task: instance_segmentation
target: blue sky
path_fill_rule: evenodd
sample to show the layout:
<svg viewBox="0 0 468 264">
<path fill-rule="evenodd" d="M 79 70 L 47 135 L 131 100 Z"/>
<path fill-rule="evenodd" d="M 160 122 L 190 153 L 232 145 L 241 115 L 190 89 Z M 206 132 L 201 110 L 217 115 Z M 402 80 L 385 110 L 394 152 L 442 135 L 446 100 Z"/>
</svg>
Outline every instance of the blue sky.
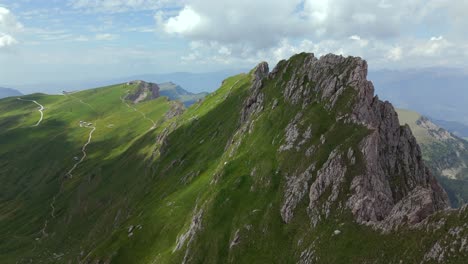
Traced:
<svg viewBox="0 0 468 264">
<path fill-rule="evenodd" d="M 175 0 L 0 0 L 0 84 L 23 84 L 55 81 L 68 81 L 88 79 L 102 79 L 146 73 L 161 73 L 179 71 L 201 72 L 237 68 L 250 68 L 260 61 L 265 60 L 273 64 L 298 52 L 305 51 L 321 55 L 331 52 L 346 55 L 361 56 L 368 60 L 372 69 L 389 68 L 403 69 L 441 66 L 467 68 L 468 56 L 468 37 L 465 31 L 468 25 L 465 13 L 468 8 L 468 0 L 396 0 L 392 1 L 378 0 L 351 1 L 345 0 L 261 0 L 257 1 Z"/>
</svg>

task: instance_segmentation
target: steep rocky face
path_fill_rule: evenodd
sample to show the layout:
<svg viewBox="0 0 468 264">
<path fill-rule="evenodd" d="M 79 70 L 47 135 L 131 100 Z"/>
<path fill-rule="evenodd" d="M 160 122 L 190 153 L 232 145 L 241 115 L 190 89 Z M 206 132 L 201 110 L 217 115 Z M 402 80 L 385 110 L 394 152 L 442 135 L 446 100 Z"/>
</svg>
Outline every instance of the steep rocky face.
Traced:
<svg viewBox="0 0 468 264">
<path fill-rule="evenodd" d="M 424 161 L 438 178 L 449 195 L 452 206 L 459 207 L 468 201 L 468 142 L 454 135 L 435 124 L 429 119 L 415 112 L 409 110 L 397 109 L 399 115 L 401 124 L 408 124 L 421 147 Z"/>
<path fill-rule="evenodd" d="M 262 86 L 263 82 L 263 79 L 267 77 L 269 72 L 269 68 L 267 62 L 263 62 L 253 69 L 251 73 L 252 79 L 252 85 L 250 89 L 250 96 L 245 100 L 241 117 L 241 123 L 245 123 L 250 116 L 262 110 L 263 110 L 264 95 L 261 91 Z"/>
<path fill-rule="evenodd" d="M 145 82 L 140 80 L 129 82 L 128 81 L 127 85 L 137 85 L 137 87 L 134 91 L 130 91 L 124 99 L 129 100 L 136 104 L 140 102 L 151 100 L 158 98 L 160 95 L 159 93 L 160 89 L 158 85 L 154 83 Z"/>
<path fill-rule="evenodd" d="M 359 58 L 327 55 L 318 59 L 312 54 L 301 54 L 305 57 L 300 65 L 294 64 L 294 60 L 281 61 L 271 73 L 267 75 L 268 66 L 262 62 L 253 72 L 253 79 L 250 95 L 245 102 L 242 114 L 242 120 L 263 109 L 264 97 L 261 84 L 267 80 L 281 80 L 290 78 L 286 85 L 282 87 L 284 100 L 294 105 L 302 105 L 302 109 L 308 105 L 318 102 L 325 104 L 328 110 L 336 112 L 336 121 L 364 126 L 370 131 L 358 145 L 358 151 L 362 154 L 365 167 L 361 174 L 354 177 L 349 186 L 349 190 L 344 190 L 344 176 L 347 168 L 345 159 L 346 153 L 340 153 L 337 149 L 331 153 L 328 160 L 317 172 L 316 180 L 311 181 L 308 171 L 293 179 L 289 178 L 292 188 L 287 188 L 282 213 L 285 223 L 292 219 L 292 211 L 297 203 L 304 197 L 304 186 L 309 189 L 309 214 L 314 224 L 324 215 L 328 216 L 333 203 L 349 208 L 358 222 L 385 229 L 397 226 L 404 222 L 417 223 L 436 211 L 448 208 L 447 195 L 430 172 L 423 162 L 420 149 L 408 126 L 400 126 L 397 114 L 390 102 L 382 102 L 374 93 L 374 88 L 371 82 L 367 80 L 367 62 Z M 280 151 L 296 147 L 290 142 L 297 142 L 298 133 L 293 121 L 285 131 L 286 142 L 290 143 L 281 147 Z M 338 195 L 348 192 L 350 196 L 344 201 L 338 202 Z M 339 99 L 346 93 L 354 95 L 344 102 Z M 351 148 L 347 160 L 355 159 Z M 323 195 L 328 195 L 325 201 Z"/>
</svg>

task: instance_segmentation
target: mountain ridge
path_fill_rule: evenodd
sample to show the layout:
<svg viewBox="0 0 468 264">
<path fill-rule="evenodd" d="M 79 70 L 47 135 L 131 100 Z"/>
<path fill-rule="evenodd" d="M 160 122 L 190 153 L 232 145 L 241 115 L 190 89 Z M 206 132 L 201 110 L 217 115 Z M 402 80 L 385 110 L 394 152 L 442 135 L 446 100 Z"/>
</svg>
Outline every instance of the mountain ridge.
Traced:
<svg viewBox="0 0 468 264">
<path fill-rule="evenodd" d="M 17 90 L 10 88 L 8 88 L 0 87 L 0 99 L 2 98 L 14 96 L 19 96 L 23 94 Z"/>
<path fill-rule="evenodd" d="M 466 84 L 468 80 L 468 73 L 460 69 L 444 68 L 430 68 L 428 69 L 386 70 L 374 71 L 370 72 L 370 78 L 378 88 L 378 93 L 384 98 L 393 102 L 399 108 L 408 109 L 412 109 L 426 116 L 439 120 L 455 121 L 465 125 L 468 124 L 467 118 L 468 114 L 464 106 L 468 104 L 466 90 Z M 455 94 L 459 96 L 452 96 Z"/>
<path fill-rule="evenodd" d="M 375 98 L 373 84 L 366 79 L 367 63 L 360 58 L 329 55 L 317 58 L 312 54 L 301 53 L 278 63 L 270 73 L 267 63 L 261 63 L 248 74 L 236 75 L 225 80 L 219 89 L 185 110 L 171 114 L 178 104 L 162 98 L 140 102 L 130 107 L 123 97 L 130 88 L 124 84 L 59 96 L 34 95 L 24 99 L 34 99 L 46 107 L 43 123 L 34 128 L 26 125 L 35 123 L 37 111 L 25 102 L 9 99 L 0 101 L 0 143 L 5 144 L 0 150 L 0 158 L 10 149 L 10 160 L 0 159 L 5 192 L 0 192 L 0 234 L 7 239 L 0 240 L 0 256 L 8 263 L 46 262 L 123 263 L 430 263 L 438 262 L 463 263 L 468 253 L 468 205 L 457 210 L 449 209 L 445 193 L 424 164 L 419 147 L 408 126 L 400 126 L 392 105 Z M 79 120 L 91 120 L 96 129 L 92 141 L 86 148 L 87 157 L 73 173 L 73 178 L 61 180 L 88 137 L 89 128 L 79 126 Z M 34 169 L 9 164 L 24 164 L 24 160 L 40 160 L 49 159 L 47 163 L 34 164 Z M 154 122 L 141 119 L 141 112 Z M 49 133 L 58 134 L 50 139 Z"/>
<path fill-rule="evenodd" d="M 386 218 L 394 208 L 402 207 L 407 201 L 403 199 L 413 191 L 412 195 L 424 197 L 431 200 L 434 195 L 433 208 L 420 208 L 420 210 L 433 212 L 447 207 L 447 199 L 445 193 L 422 163 L 420 150 L 408 127 L 400 128 L 397 115 L 390 103 L 380 101 L 378 97 L 374 97 L 374 89 L 372 83 L 367 80 L 367 63 L 359 58 L 347 58 L 331 55 L 327 55 L 318 59 L 312 55 L 305 55 L 303 66 L 299 68 L 291 75 L 307 76 L 310 82 L 320 85 L 316 92 L 323 94 L 319 100 L 324 101 L 327 109 L 333 109 L 337 103 L 339 98 L 351 85 L 357 93 L 356 103 L 350 106 L 352 113 L 342 115 L 338 113 L 337 120 L 364 125 L 375 132 L 360 143 L 360 150 L 367 158 L 367 164 L 381 163 L 378 167 L 367 167 L 368 171 L 380 174 L 380 182 L 368 187 L 373 193 L 364 193 L 362 186 L 367 182 L 371 182 L 376 175 L 365 175 L 360 179 L 354 179 L 350 186 L 356 186 L 355 193 L 350 199 L 347 205 L 352 211 L 358 222 L 375 224 Z M 410 176 L 415 176 L 414 181 L 427 186 L 429 193 L 425 193 L 420 190 L 411 189 L 411 185 L 393 188 L 384 175 L 392 175 L 395 171 L 403 171 Z M 299 86 L 303 79 L 289 82 L 285 88 L 285 98 L 294 104 L 304 100 L 303 106 L 310 103 L 305 86 Z M 400 155 L 406 160 L 418 164 L 418 168 L 412 170 L 407 167 L 397 168 L 393 163 L 397 163 Z M 268 68 L 263 62 L 256 69 L 261 71 L 254 76 L 254 95 L 256 84 Z M 285 62 L 280 62 L 272 72 L 272 79 L 281 74 L 279 68 Z M 321 76 L 325 71 L 340 69 L 339 73 L 332 75 Z M 322 181 L 327 185 L 331 183 L 328 175 L 324 174 Z M 319 188 L 316 195 L 318 199 L 325 190 Z M 376 149 L 372 147 L 394 145 L 386 149 Z M 386 153 L 391 155 L 381 156 L 377 153 Z M 407 150 L 415 151 L 408 156 Z M 338 161 L 332 159 L 327 161 L 331 163 Z M 410 219 L 410 221 L 419 221 L 423 219 Z M 338 196 L 338 192 L 331 195 Z M 393 216 L 399 212 L 392 212 Z M 391 223 L 397 219 L 390 219 Z M 392 153 L 393 148 L 398 149 Z M 382 189 L 382 184 L 387 186 Z M 262 100 L 260 96 L 257 102 Z M 422 214 L 420 217 L 425 218 Z"/>
</svg>

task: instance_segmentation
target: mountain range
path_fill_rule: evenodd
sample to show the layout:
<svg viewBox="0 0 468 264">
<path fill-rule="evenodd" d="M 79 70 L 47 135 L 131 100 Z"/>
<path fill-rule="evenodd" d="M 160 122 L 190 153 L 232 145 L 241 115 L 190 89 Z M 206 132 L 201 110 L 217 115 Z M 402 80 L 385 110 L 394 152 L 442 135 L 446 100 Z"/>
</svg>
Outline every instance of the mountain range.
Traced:
<svg viewBox="0 0 468 264">
<path fill-rule="evenodd" d="M 442 120 L 446 124 L 451 124 L 445 121 L 452 121 L 463 124 L 463 128 L 461 129 L 454 127 L 454 132 L 460 132 L 459 136 L 468 137 L 466 130 L 468 123 L 468 85 L 468 73 L 464 70 L 445 68 L 428 68 L 430 69 L 396 70 L 383 70 L 370 72 L 370 78 L 377 88 L 377 92 L 380 97 L 390 101 L 398 107 L 405 109 L 411 109 L 436 120 Z"/>
<path fill-rule="evenodd" d="M 423 154 L 409 126 L 402 125 L 392 105 L 375 97 L 373 84 L 367 80 L 367 63 L 360 58 L 329 55 L 317 58 L 312 54 L 302 53 L 280 62 L 272 69 L 264 61 L 248 73 L 226 78 L 217 90 L 187 108 L 177 101 L 168 100 L 157 85 L 145 81 L 137 81 L 60 95 L 35 94 L 0 100 L 0 258 L 3 263 L 465 263 L 468 256 L 468 205 L 452 210 L 447 194 L 425 163 Z"/>
<path fill-rule="evenodd" d="M 171 100 L 178 100 L 184 103 L 185 106 L 188 107 L 207 96 L 209 94 L 206 92 L 201 92 L 196 94 L 191 92 L 189 92 L 180 86 L 172 82 L 165 82 L 167 83 L 162 83 L 158 84 L 160 91 L 161 96 L 166 96 Z"/>
<path fill-rule="evenodd" d="M 96 87 L 105 86 L 111 83 L 123 83 L 129 80 L 144 80 L 148 82 L 159 83 L 165 83 L 172 82 L 177 84 L 192 93 L 212 92 L 218 88 L 223 80 L 230 76 L 247 71 L 245 70 L 238 70 L 232 69 L 230 70 L 198 73 L 188 72 L 181 72 L 154 74 L 144 74 L 105 79 L 65 81 L 56 81 L 48 83 L 36 83 L 16 84 L 12 86 L 26 94 L 40 92 L 50 94 L 58 94 L 65 90 L 70 91 L 88 89 Z"/>
<path fill-rule="evenodd" d="M 466 84 L 468 80 L 468 73 L 464 70 L 453 68 L 428 68 L 424 69 L 390 70 L 385 69 L 369 71 L 369 79 L 376 85 L 376 93 L 384 100 L 388 100 L 401 109 L 411 109 L 431 118 L 434 123 L 445 128 L 460 137 L 468 138 L 468 112 L 465 107 L 468 103 L 468 96 Z M 38 92 L 49 93 L 60 93 L 64 90 L 80 90 L 107 85 L 111 83 L 122 83 L 131 80 L 143 80 L 159 84 L 167 82 L 175 83 L 191 93 L 211 92 L 218 88 L 223 80 L 228 77 L 248 70 L 243 69 L 239 70 L 232 69 L 222 71 L 201 73 L 179 72 L 160 74 L 145 74 L 98 80 L 87 80 L 64 82 L 57 81 L 48 83 L 21 84 L 11 85 L 26 94 Z"/>
<path fill-rule="evenodd" d="M 14 89 L 8 88 L 6 88 L 0 87 L 0 99 L 3 98 L 7 97 L 16 96 L 22 95 L 22 93 Z"/>
</svg>

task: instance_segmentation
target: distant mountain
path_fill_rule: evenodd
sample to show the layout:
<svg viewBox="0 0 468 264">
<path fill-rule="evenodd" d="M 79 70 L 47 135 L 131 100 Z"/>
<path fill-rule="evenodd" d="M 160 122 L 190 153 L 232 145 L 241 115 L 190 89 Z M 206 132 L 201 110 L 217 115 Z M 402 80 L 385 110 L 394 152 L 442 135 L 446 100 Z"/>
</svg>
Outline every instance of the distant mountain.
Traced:
<svg viewBox="0 0 468 264">
<path fill-rule="evenodd" d="M 207 92 L 197 93 L 193 93 L 189 92 L 178 85 L 172 82 L 165 82 L 167 83 L 162 83 L 158 84 L 160 89 L 160 95 L 162 96 L 166 96 L 171 100 L 177 100 L 182 102 L 187 107 L 195 103 L 199 100 L 203 98 L 208 94 Z"/>
<path fill-rule="evenodd" d="M 421 147 L 423 153 L 423 157 L 427 164 L 437 176 L 448 193 L 453 206 L 459 206 L 468 202 L 468 142 L 458 137 L 435 124 L 427 118 L 415 112 L 407 110 L 397 109 L 401 125 L 408 124 Z"/>
<path fill-rule="evenodd" d="M 468 138 L 468 125 L 454 121 L 450 121 L 440 120 L 435 119 L 431 121 L 435 122 L 434 123 L 446 129 L 452 133 L 456 135 L 465 139 Z"/>
<path fill-rule="evenodd" d="M 69 91 L 74 90 L 82 90 L 105 86 L 117 83 L 125 83 L 131 80 L 144 80 L 148 82 L 157 83 L 173 82 L 179 85 L 191 93 L 212 92 L 220 86 L 223 80 L 231 76 L 244 72 L 248 72 L 248 70 L 235 69 L 231 70 L 227 70 L 214 72 L 197 73 L 183 72 L 160 74 L 147 74 L 128 76 L 119 77 L 111 79 L 93 80 L 81 80 L 65 82 L 36 83 L 32 84 L 18 84 L 14 86 L 27 94 L 39 92 L 50 94 L 58 94 L 65 90 Z"/>
<path fill-rule="evenodd" d="M 167 82 L 171 82 L 176 83 L 188 91 L 194 93 L 207 92 L 211 92 L 218 88 L 223 80 L 231 76 L 244 72 L 248 72 L 248 70 L 242 70 L 228 70 L 215 72 L 199 73 L 180 72 L 164 74 L 149 74 L 133 76 L 126 78 L 133 79 L 141 79 L 146 80 L 152 82 L 162 83 Z"/>
<path fill-rule="evenodd" d="M 429 69 L 399 71 L 385 70 L 370 72 L 368 77 L 374 84 L 379 97 L 390 101 L 399 108 L 412 109 L 426 116 L 429 116 L 437 120 L 441 120 L 454 121 L 468 125 L 468 72 L 459 69 L 441 68 L 431 68 Z"/>
<path fill-rule="evenodd" d="M 3 98 L 7 97 L 16 96 L 22 95 L 22 93 L 14 89 L 8 88 L 6 88 L 0 87 L 0 99 Z"/>
</svg>

